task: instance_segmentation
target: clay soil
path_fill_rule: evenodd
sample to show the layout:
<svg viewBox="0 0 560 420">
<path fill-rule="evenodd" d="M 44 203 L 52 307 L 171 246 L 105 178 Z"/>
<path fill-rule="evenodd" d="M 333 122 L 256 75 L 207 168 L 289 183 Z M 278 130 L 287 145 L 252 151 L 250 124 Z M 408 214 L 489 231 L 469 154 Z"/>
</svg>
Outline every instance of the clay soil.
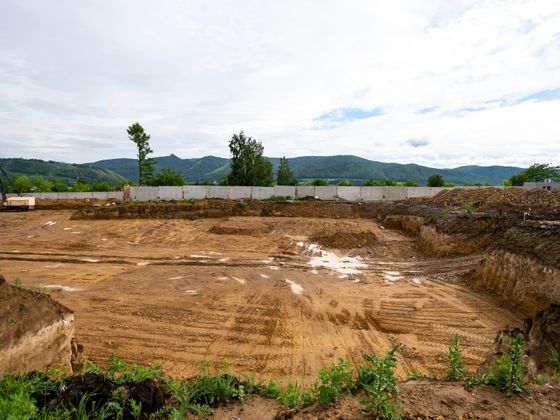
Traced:
<svg viewBox="0 0 560 420">
<path fill-rule="evenodd" d="M 0 219 L 5 240 L 0 245 L 0 262 L 3 273 L 10 282 L 19 276 L 27 287 L 43 288 L 75 313 L 76 338 L 92 361 L 103 366 L 113 350 L 130 362 L 162 364 L 165 372 L 175 377 L 188 377 L 196 373 L 202 361 L 230 359 L 234 373 L 241 375 L 253 370 L 261 378 L 310 380 L 319 368 L 344 356 L 360 360 L 362 353 L 381 353 L 400 342 L 398 375 L 405 377 L 412 368 L 436 377 L 443 372 L 445 352 L 454 333 L 461 335 L 466 363 L 474 371 L 484 360 L 498 330 L 521 325 L 521 319 L 491 295 L 468 290 L 461 277 L 476 268 L 480 255 L 436 260 L 423 257 L 412 238 L 367 219 L 240 217 L 186 220 L 140 219 L 110 220 L 71 220 L 71 211 L 42 211 L 21 213 L 2 213 Z M 320 236 L 336 237 L 340 234 L 369 238 L 368 246 L 362 250 L 320 247 L 308 238 Z"/>
</svg>

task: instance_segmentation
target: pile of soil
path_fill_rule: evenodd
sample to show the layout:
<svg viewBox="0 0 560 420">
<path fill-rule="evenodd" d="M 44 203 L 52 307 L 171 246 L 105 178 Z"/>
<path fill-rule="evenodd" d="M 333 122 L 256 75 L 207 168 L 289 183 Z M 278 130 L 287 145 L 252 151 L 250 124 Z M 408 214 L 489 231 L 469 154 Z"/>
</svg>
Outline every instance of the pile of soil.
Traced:
<svg viewBox="0 0 560 420">
<path fill-rule="evenodd" d="M 293 202 L 277 202 L 253 200 L 245 200 L 241 201 L 214 199 L 206 199 L 193 202 L 177 201 L 126 202 L 113 205 L 94 206 L 90 205 L 77 209 L 72 216 L 73 220 L 143 219 L 182 219 L 193 220 L 201 218 L 220 218 L 238 216 L 291 217 L 332 218 L 375 218 L 381 203 L 340 203 L 309 201 Z"/>
<path fill-rule="evenodd" d="M 415 203 L 427 204 L 439 207 L 463 207 L 466 205 L 471 205 L 478 211 L 498 211 L 509 212 L 514 211 L 560 216 L 560 190 L 527 190 L 520 188 L 507 188 L 503 189 L 493 188 L 485 188 L 481 189 L 471 190 L 463 189 L 445 190 L 431 198 L 420 198 L 408 200 Z"/>
<path fill-rule="evenodd" d="M 320 234 L 314 235 L 309 238 L 311 242 L 319 244 L 330 248 L 343 249 L 352 249 L 361 248 L 377 244 L 378 240 L 377 235 L 373 232 L 369 231 L 357 232 L 344 232 L 338 231 L 330 234 Z"/>
<path fill-rule="evenodd" d="M 94 373 L 87 373 L 67 378 L 57 392 L 47 388 L 33 395 L 40 406 L 53 407 L 63 406 L 68 408 L 78 407 L 83 396 L 87 394 L 86 407 L 90 411 L 94 405 L 99 408 L 111 400 L 115 392 L 119 395 L 121 400 L 133 400 L 137 403 L 141 403 L 143 413 L 153 413 L 163 407 L 166 395 L 161 384 L 153 379 L 148 378 L 138 383 L 117 384 L 110 379 L 102 375 Z M 123 419 L 133 419 L 130 404 L 125 404 Z M 38 373 L 31 373 L 28 375 L 43 375 Z"/>
<path fill-rule="evenodd" d="M 22 287 L 17 287 L 9 284 L 0 274 L 0 356 L 2 351 L 9 348 L 19 341 L 23 336 L 34 333 L 60 320 L 72 311 L 43 293 Z"/>
<path fill-rule="evenodd" d="M 223 222 L 222 222 L 215 225 L 208 230 L 209 233 L 221 235 L 232 235 L 255 236 L 260 236 L 272 232 L 272 226 L 265 223 L 252 223 L 249 225 L 238 220 L 228 220 Z"/>
</svg>

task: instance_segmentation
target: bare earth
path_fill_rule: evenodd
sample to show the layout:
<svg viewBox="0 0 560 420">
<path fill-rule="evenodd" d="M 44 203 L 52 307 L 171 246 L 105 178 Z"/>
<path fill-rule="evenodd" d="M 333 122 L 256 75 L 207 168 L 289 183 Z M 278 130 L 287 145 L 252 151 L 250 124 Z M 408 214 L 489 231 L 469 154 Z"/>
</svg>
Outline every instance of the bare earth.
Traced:
<svg viewBox="0 0 560 420">
<path fill-rule="evenodd" d="M 462 284 L 460 275 L 474 268 L 479 262 L 479 256 L 444 259 L 425 259 L 416 248 L 415 239 L 366 219 L 333 219 L 237 217 L 227 219 L 181 220 L 70 220 L 71 211 L 0 213 L 0 228 L 5 239 L 0 245 L 0 270 L 10 283 L 19 276 L 27 287 L 46 288 L 52 296 L 75 312 L 76 338 L 85 348 L 88 358 L 103 366 L 112 350 L 134 363 L 162 363 L 165 372 L 176 377 L 193 376 L 203 361 L 230 359 L 233 372 L 241 375 L 253 370 L 261 378 L 309 380 L 319 368 L 349 355 L 359 362 L 361 353 L 381 353 L 400 342 L 399 376 L 403 377 L 414 368 L 431 375 L 441 374 L 445 362 L 444 355 L 454 333 L 460 334 L 468 367 L 474 371 L 483 361 L 498 329 L 519 325 L 521 320 L 490 295 L 475 293 Z M 337 250 L 315 243 L 308 238 L 323 238 L 329 245 L 329 237 L 343 234 L 346 239 L 356 237 L 358 249 Z"/>
</svg>

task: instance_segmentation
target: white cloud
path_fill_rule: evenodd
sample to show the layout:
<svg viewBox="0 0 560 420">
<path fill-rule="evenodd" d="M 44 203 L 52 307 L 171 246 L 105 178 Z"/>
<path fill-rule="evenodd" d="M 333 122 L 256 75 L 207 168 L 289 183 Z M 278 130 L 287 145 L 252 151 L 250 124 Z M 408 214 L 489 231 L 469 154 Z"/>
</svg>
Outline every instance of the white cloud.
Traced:
<svg viewBox="0 0 560 420">
<path fill-rule="evenodd" d="M 256 0 L 188 2 L 182 1 L 58 1 L 4 0 L 0 20 L 0 122 L 4 134 L 0 146 L 1 156 L 21 156 L 82 162 L 113 157 L 134 156 L 133 144 L 126 139 L 126 126 L 139 120 L 152 135 L 152 148 L 160 155 L 174 153 L 183 157 L 228 154 L 227 142 L 232 133 L 241 130 L 263 142 L 267 155 L 356 154 L 370 159 L 444 166 L 471 164 L 506 164 L 527 165 L 537 161 L 549 161 L 560 155 L 560 98 L 519 102 L 535 93 L 560 89 L 560 3 L 546 0 L 476 1 L 308 1 L 260 2 Z M 316 125 L 317 118 L 344 110 L 365 111 L 382 108 L 383 113 L 370 118 L 347 118 L 344 123 Z M 423 147 L 410 147 L 412 139 L 430 139 Z"/>
</svg>

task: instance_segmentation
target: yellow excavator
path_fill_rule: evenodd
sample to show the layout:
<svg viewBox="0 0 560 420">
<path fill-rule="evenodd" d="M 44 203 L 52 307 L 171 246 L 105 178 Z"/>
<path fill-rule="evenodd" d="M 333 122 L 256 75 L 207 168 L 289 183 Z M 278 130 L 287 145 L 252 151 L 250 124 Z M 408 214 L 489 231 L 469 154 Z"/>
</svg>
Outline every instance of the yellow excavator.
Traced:
<svg viewBox="0 0 560 420">
<path fill-rule="evenodd" d="M 31 196 L 24 197 L 16 188 L 12 180 L 2 167 L 0 165 L 0 192 L 2 203 L 1 201 L 0 211 L 5 211 L 9 210 L 16 211 L 24 211 L 31 210 L 35 208 L 35 197 L 29 197 Z M 11 186 L 15 193 L 16 193 L 17 197 L 8 197 L 4 186 L 3 177 Z"/>
</svg>

